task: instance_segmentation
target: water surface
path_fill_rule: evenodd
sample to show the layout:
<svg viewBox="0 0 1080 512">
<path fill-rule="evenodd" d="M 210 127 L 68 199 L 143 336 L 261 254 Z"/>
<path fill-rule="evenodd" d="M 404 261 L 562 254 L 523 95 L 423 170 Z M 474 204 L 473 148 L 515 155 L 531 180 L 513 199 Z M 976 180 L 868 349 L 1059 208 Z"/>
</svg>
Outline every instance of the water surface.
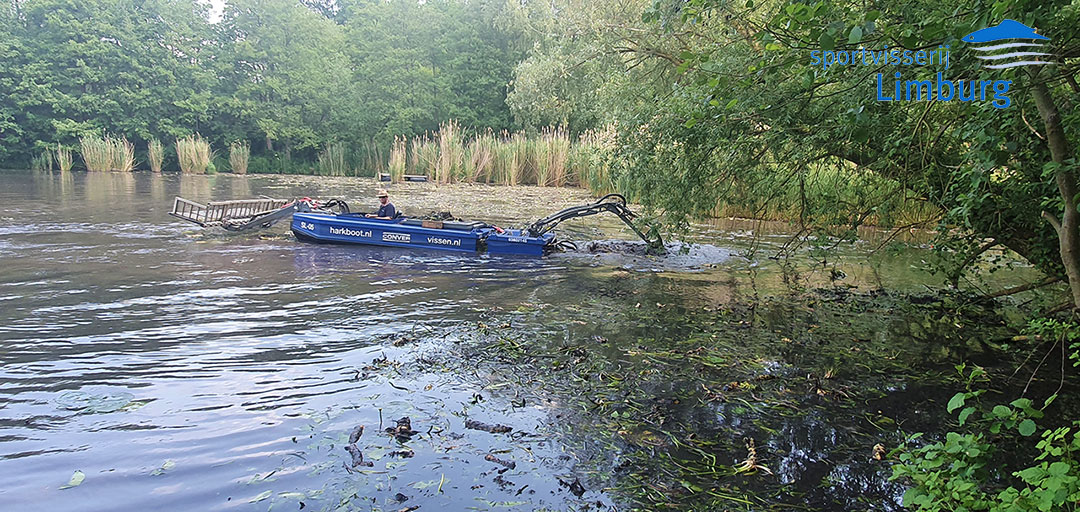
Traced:
<svg viewBox="0 0 1080 512">
<path fill-rule="evenodd" d="M 175 195 L 198 201 L 259 197 L 343 197 L 360 210 L 374 208 L 376 183 L 359 179 L 267 176 L 40 173 L 0 174 L 0 448 L 0 498 L 9 510 L 397 510 L 411 506 L 450 510 L 606 509 L 640 503 L 627 486 L 676 494 L 733 493 L 732 506 L 765 509 L 804 501 L 814 508 L 895 509 L 899 488 L 884 481 L 888 469 L 866 458 L 878 432 L 894 433 L 913 399 L 925 400 L 923 377 L 885 372 L 921 360 L 946 368 L 962 356 L 933 344 L 901 345 L 916 335 L 884 305 L 867 312 L 863 303 L 836 296 L 827 307 L 776 299 L 819 287 L 865 290 L 924 290 L 927 250 L 868 253 L 873 241 L 844 246 L 821 263 L 805 253 L 794 268 L 768 258 L 791 238 L 781 226 L 730 220 L 695 226 L 685 238 L 689 251 L 662 258 L 583 250 L 537 260 L 298 243 L 283 223 L 268 231 L 240 234 L 198 228 L 167 215 Z M 564 207 L 592 200 L 579 189 L 402 184 L 389 187 L 393 201 L 409 215 L 441 210 L 506 226 L 520 226 Z M 633 240 L 617 219 L 594 217 L 565 223 L 559 233 L 571 240 Z M 753 437 L 773 475 L 718 474 L 745 459 L 747 439 Z M 707 450 L 713 470 L 670 475 L 648 460 L 692 460 Z M 357 445 L 371 464 L 354 467 L 344 445 L 357 424 L 367 428 Z M 827 394 L 857 395 L 858 382 L 873 384 L 872 401 L 853 408 Z M 401 440 L 382 431 L 408 416 L 417 435 Z M 511 434 L 466 428 L 466 419 L 511 426 Z M 79 485 L 63 489 L 77 472 L 85 476 Z"/>
</svg>

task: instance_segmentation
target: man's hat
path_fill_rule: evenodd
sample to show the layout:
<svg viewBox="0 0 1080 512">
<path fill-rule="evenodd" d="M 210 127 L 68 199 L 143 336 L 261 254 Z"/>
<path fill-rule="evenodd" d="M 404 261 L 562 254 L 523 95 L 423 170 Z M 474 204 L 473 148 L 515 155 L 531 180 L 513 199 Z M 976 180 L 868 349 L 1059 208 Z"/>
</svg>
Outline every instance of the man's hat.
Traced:
<svg viewBox="0 0 1080 512">
<path fill-rule="evenodd" d="M 387 191 L 383 189 L 384 190 L 379 190 L 377 194 L 377 197 L 381 198 L 382 197 L 388 197 L 388 195 Z"/>
</svg>

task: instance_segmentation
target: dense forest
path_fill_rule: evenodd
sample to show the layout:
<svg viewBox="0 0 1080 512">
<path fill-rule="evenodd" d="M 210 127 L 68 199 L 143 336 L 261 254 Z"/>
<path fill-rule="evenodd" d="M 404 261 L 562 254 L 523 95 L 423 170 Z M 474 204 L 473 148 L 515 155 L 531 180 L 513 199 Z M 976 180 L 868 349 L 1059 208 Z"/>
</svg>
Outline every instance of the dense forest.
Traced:
<svg viewBox="0 0 1080 512">
<path fill-rule="evenodd" d="M 237 1 L 226 4 L 222 19 L 210 23 L 209 6 L 195 1 L 13 1 L 0 22 L 0 83 L 7 92 L 0 105 L 0 165 L 25 167 L 36 153 L 56 144 L 75 146 L 80 136 L 105 133 L 129 138 L 140 149 L 151 137 L 166 140 L 199 133 L 219 149 L 238 139 L 251 140 L 255 155 L 313 160 L 316 150 L 336 141 L 359 147 L 374 141 L 385 145 L 391 136 L 436 129 L 441 120 L 454 119 L 468 126 L 504 130 L 513 122 L 504 98 L 515 66 L 524 54 L 525 39 L 503 18 L 504 13 L 497 2 L 345 2 Z"/>
</svg>

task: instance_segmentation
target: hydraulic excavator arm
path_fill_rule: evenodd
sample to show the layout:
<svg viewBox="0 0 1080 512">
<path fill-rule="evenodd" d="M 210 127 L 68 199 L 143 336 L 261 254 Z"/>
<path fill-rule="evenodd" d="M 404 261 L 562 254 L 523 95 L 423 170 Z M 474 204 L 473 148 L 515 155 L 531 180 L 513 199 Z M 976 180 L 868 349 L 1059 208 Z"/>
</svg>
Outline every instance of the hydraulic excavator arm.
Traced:
<svg viewBox="0 0 1080 512">
<path fill-rule="evenodd" d="M 608 212 L 615 214 L 636 234 L 647 244 L 649 254 L 661 254 L 665 253 L 664 244 L 659 231 L 652 227 L 648 228 L 648 234 L 644 233 L 635 225 L 634 220 L 637 216 L 627 206 L 625 197 L 620 194 L 614 193 L 605 196 L 594 203 L 567 208 L 558 212 L 536 221 L 526 229 L 530 236 L 537 237 L 553 229 L 560 223 L 565 220 Z"/>
</svg>

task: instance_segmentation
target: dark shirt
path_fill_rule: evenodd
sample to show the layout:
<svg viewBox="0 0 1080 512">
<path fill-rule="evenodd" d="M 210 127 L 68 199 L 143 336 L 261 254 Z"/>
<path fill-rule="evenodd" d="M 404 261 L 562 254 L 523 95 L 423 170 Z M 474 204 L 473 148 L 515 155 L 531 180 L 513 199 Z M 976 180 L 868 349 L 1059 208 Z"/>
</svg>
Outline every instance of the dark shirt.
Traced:
<svg viewBox="0 0 1080 512">
<path fill-rule="evenodd" d="M 396 217 L 397 212 L 394 206 L 391 202 L 387 202 L 387 204 L 380 207 L 376 214 L 377 217 L 387 217 L 392 219 Z"/>
</svg>

